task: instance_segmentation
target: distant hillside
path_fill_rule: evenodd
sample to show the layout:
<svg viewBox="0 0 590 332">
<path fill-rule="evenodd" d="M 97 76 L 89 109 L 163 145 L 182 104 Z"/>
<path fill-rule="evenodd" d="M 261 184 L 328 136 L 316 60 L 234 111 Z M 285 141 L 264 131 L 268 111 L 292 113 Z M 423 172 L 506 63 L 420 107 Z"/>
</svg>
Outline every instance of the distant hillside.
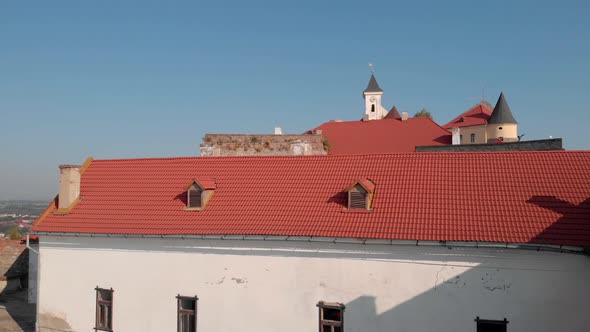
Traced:
<svg viewBox="0 0 590 332">
<path fill-rule="evenodd" d="M 0 201 L 0 215 L 6 214 L 29 215 L 40 215 L 45 209 L 48 205 L 50 201 L 38 201 L 16 200 L 10 200 L 8 201 Z"/>
</svg>

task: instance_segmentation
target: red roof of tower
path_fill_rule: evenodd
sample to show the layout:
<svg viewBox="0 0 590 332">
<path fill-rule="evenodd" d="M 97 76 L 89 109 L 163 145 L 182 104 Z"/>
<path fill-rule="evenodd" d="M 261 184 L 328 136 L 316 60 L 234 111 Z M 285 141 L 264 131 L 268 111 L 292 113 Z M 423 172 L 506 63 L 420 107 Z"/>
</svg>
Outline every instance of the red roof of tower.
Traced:
<svg viewBox="0 0 590 332">
<path fill-rule="evenodd" d="M 94 160 L 81 177 L 81 200 L 66 214 L 58 214 L 55 200 L 32 227 L 35 232 L 165 235 L 266 235 L 445 241 L 477 241 L 511 243 L 531 243 L 590 246 L 590 152 L 552 151 L 534 152 L 461 153 L 428 153 L 287 157 L 202 157 L 147 159 Z M 347 194 L 342 190 L 359 179 L 372 180 L 376 189 L 371 210 L 364 213 L 349 213 L 346 208 Z M 199 177 L 215 178 L 215 192 L 204 211 L 186 211 L 186 182 Z"/>
<path fill-rule="evenodd" d="M 470 126 L 481 125 L 486 124 L 492 113 L 492 111 L 482 103 L 480 103 L 460 115 L 448 123 L 443 126 L 443 128 L 448 129 L 459 127 L 465 127 Z"/>
</svg>

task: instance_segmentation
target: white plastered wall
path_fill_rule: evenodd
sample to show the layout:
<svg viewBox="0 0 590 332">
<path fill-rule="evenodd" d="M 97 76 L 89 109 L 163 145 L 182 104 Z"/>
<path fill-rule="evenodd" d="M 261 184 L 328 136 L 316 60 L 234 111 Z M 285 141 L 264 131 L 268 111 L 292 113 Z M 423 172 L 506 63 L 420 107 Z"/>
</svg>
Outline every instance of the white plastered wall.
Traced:
<svg viewBox="0 0 590 332">
<path fill-rule="evenodd" d="M 198 296 L 198 332 L 229 331 L 318 331 L 318 301 L 341 302 L 347 306 L 344 316 L 345 331 L 475 331 L 475 319 L 509 319 L 508 331 L 587 331 L 590 321 L 587 314 L 590 289 L 590 259 L 582 255 L 509 249 L 490 249 L 320 243 L 279 241 L 58 237 L 44 235 L 40 247 L 39 317 L 41 326 L 63 319 L 74 331 L 91 331 L 95 323 L 95 286 L 114 289 L 114 331 L 176 331 L 176 295 Z"/>
</svg>

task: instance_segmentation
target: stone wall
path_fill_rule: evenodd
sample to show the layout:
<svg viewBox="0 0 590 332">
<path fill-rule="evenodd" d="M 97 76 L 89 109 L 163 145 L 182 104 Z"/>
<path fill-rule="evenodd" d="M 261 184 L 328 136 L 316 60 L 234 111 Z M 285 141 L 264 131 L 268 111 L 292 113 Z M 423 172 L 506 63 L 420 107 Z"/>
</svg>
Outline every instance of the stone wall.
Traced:
<svg viewBox="0 0 590 332">
<path fill-rule="evenodd" d="M 326 155 L 328 145 L 326 139 L 321 135 L 280 135 L 232 134 L 206 134 L 203 139 L 203 144 L 200 145 L 200 156 L 270 156 L 274 155 L 278 156 L 285 155 Z"/>
<path fill-rule="evenodd" d="M 474 144 L 456 145 L 434 146 L 416 146 L 416 152 L 480 152 L 503 151 L 533 151 L 556 150 L 563 150 L 561 138 L 557 138 L 553 139 L 549 139 L 525 141 L 488 144 Z"/>
</svg>

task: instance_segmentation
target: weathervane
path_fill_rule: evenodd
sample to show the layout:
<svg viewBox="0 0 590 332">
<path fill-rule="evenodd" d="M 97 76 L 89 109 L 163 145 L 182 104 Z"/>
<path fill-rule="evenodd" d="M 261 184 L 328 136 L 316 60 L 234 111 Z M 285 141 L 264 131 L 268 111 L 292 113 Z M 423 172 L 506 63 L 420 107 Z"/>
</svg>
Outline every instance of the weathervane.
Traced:
<svg viewBox="0 0 590 332">
<path fill-rule="evenodd" d="M 486 96 L 487 98 L 486 91 L 490 87 L 487 87 L 484 81 L 481 81 L 480 89 L 481 91 L 481 95 L 477 97 L 473 96 L 468 98 L 470 99 L 468 100 L 479 100 L 480 103 L 486 102 Z"/>
<path fill-rule="evenodd" d="M 367 64 L 369 65 L 370 71 L 373 76 L 375 73 L 374 67 L 372 63 Z"/>
</svg>

